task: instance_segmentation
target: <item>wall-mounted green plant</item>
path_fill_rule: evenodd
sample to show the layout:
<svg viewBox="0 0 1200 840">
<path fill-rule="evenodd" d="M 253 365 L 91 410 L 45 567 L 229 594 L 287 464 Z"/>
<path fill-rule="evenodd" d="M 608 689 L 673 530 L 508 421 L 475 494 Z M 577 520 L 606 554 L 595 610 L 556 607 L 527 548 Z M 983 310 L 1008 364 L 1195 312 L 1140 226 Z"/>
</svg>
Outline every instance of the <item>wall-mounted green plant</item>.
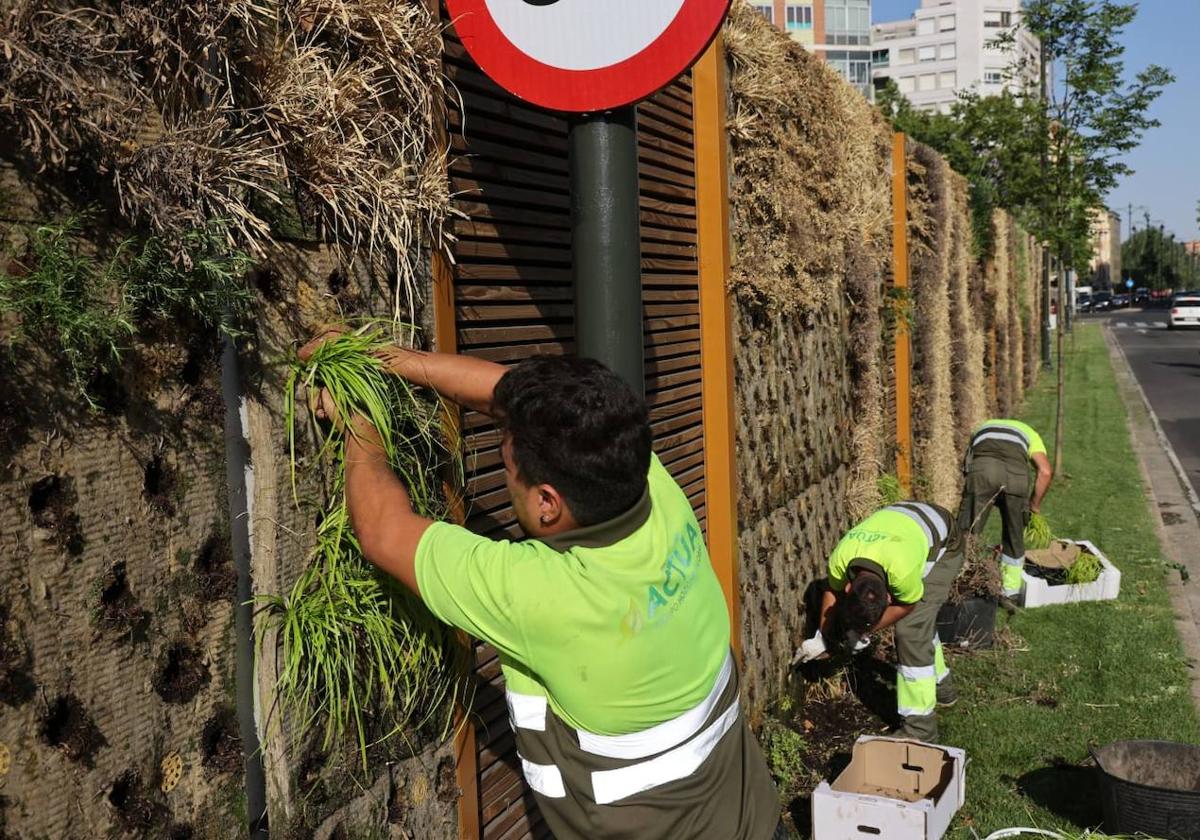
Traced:
<svg viewBox="0 0 1200 840">
<path fill-rule="evenodd" d="M 323 511 L 309 563 L 288 594 L 259 598 L 264 619 L 260 631 L 276 629 L 284 663 L 276 688 L 276 700 L 293 723 L 293 737 L 299 740 L 317 726 L 323 727 L 325 749 L 349 734 L 355 738 L 365 769 L 369 745 L 440 718 L 445 735 L 452 719 L 452 703 L 464 684 L 462 650 L 450 628 L 436 620 L 414 595 L 367 562 L 349 524 L 344 481 L 345 431 L 327 429 L 314 466 L 325 466 L 331 473 L 332 494 Z M 415 511 L 432 518 L 444 518 L 451 507 L 442 483 L 448 473 L 462 476 L 457 452 L 450 450 L 439 404 L 416 393 L 404 380 L 388 374 L 376 353 L 388 345 L 382 329 L 369 325 L 326 342 L 308 361 L 293 364 L 285 394 L 285 420 L 289 436 L 294 489 L 297 466 L 295 439 L 300 421 L 295 393 L 302 384 L 314 395 L 318 387 L 327 387 L 343 418 L 362 412 L 376 425 L 393 468 L 409 489 Z"/>
<path fill-rule="evenodd" d="M 884 323 L 888 329 L 893 329 L 900 323 L 904 323 L 910 331 L 914 329 L 916 325 L 915 307 L 911 290 L 906 287 L 891 286 L 887 289 L 884 312 Z"/>
<path fill-rule="evenodd" d="M 21 250 L 7 254 L 0 264 L 0 311 L 14 313 L 14 322 L 5 325 L 9 349 L 23 343 L 39 346 L 64 362 L 73 387 L 95 408 L 90 389 L 96 375 L 117 369 L 137 332 L 156 323 L 186 324 L 235 332 L 252 295 L 241 279 L 252 263 L 244 254 L 227 251 L 220 223 L 185 232 L 172 249 L 161 237 L 125 237 L 103 252 L 90 242 L 84 230 L 94 225 L 94 214 L 82 213 L 17 231 Z"/>
<path fill-rule="evenodd" d="M 897 476 L 893 474 L 884 474 L 879 477 L 877 481 L 877 487 L 880 497 L 881 504 L 886 506 L 894 504 L 904 499 L 903 489 Z"/>
</svg>

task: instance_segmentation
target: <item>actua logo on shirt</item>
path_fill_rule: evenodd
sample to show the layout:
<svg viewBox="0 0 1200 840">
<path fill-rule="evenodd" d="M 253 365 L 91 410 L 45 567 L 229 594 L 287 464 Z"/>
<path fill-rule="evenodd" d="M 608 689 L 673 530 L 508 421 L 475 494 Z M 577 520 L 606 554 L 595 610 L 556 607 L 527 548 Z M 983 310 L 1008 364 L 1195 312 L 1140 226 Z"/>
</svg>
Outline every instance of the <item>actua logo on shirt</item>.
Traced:
<svg viewBox="0 0 1200 840">
<path fill-rule="evenodd" d="M 667 619 L 679 610 L 692 588 L 701 565 L 704 549 L 702 536 L 696 523 L 690 521 L 674 538 L 662 566 L 662 578 L 660 582 L 648 587 L 644 611 L 637 603 L 630 602 L 630 608 L 622 622 L 623 635 L 631 636 L 641 632 L 646 623 L 658 623 Z"/>
</svg>

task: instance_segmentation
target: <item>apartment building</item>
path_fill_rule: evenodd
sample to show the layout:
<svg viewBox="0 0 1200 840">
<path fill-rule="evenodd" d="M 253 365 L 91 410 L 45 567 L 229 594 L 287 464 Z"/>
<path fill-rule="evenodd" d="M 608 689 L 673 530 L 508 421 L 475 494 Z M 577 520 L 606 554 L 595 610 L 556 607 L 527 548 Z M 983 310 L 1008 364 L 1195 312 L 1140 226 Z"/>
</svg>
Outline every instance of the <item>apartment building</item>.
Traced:
<svg viewBox="0 0 1200 840">
<path fill-rule="evenodd" d="M 921 0 L 921 5 L 910 20 L 877 24 L 873 28 L 872 76 L 877 90 L 891 79 L 914 106 L 926 110 L 948 112 L 960 92 L 971 90 L 983 95 L 995 95 L 1007 91 L 1019 93 L 1039 83 L 1039 44 L 1036 38 L 1020 28 L 1021 0 Z M 1015 42 L 1012 46 L 997 44 L 997 37 L 1017 27 Z"/>
<path fill-rule="evenodd" d="M 1091 285 L 1101 289 L 1116 289 L 1122 286 L 1121 227 L 1121 216 L 1106 208 L 1096 208 L 1091 211 L 1091 233 L 1092 255 L 1089 262 L 1091 273 Z"/>
<path fill-rule="evenodd" d="M 871 0 L 771 0 L 771 2 L 754 2 L 755 8 L 769 20 L 799 43 L 819 54 L 868 97 L 872 98 L 873 86 L 871 68 Z"/>
</svg>

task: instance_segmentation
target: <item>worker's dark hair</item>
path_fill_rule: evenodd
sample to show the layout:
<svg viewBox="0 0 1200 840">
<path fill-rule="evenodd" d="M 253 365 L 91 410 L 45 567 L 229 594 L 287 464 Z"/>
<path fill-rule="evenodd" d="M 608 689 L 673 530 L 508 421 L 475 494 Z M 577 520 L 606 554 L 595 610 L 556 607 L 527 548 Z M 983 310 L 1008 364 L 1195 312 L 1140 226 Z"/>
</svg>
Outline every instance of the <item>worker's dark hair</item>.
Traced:
<svg viewBox="0 0 1200 840">
<path fill-rule="evenodd" d="M 507 371 L 495 387 L 493 409 L 501 428 L 511 436 L 514 466 L 521 481 L 529 485 L 550 484 L 563 496 L 577 522 L 584 526 L 607 521 L 633 506 L 644 493 L 651 454 L 651 433 L 647 405 L 628 384 L 598 361 L 576 357 L 540 356 L 522 362 Z"/>
<path fill-rule="evenodd" d="M 889 603 L 887 587 L 883 579 L 873 572 L 859 569 L 852 579 L 850 591 L 846 597 L 844 617 L 847 629 L 860 633 L 866 633 L 880 621 Z"/>
</svg>

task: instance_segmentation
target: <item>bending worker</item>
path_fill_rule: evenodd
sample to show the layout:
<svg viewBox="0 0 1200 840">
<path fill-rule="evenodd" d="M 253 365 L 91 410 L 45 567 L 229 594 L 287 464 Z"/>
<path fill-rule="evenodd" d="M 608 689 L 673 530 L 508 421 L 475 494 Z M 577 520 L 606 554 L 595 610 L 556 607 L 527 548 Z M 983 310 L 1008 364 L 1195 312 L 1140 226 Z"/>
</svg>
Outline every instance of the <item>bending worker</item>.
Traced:
<svg viewBox="0 0 1200 840">
<path fill-rule="evenodd" d="M 653 452 L 647 405 L 625 382 L 598 362 L 578 358 L 538 357 L 507 368 L 478 358 L 394 349 L 381 354 L 391 372 L 491 418 L 500 432 L 502 473 L 526 541 L 493 540 L 453 524 L 430 521 L 414 513 L 407 490 L 389 466 L 376 431 L 365 417 L 346 418 L 354 433 L 346 436 L 346 494 L 353 530 L 368 560 L 418 594 L 437 618 L 498 648 L 522 770 L 548 826 L 559 840 L 678 838 L 770 840 L 780 828 L 778 799 L 767 766 L 739 704 L 739 676 L 730 649 L 730 625 L 726 602 L 689 501 Z M 325 417 L 336 410 L 322 391 L 317 412 Z M 309 355 L 323 337 L 300 351 Z"/>
<path fill-rule="evenodd" d="M 880 509 L 849 531 L 835 547 L 828 564 L 828 591 L 824 593 L 817 634 L 802 645 L 798 661 L 808 661 L 825 655 L 831 647 L 840 646 L 856 652 L 866 647 L 866 635 L 894 625 L 897 656 L 897 711 L 903 722 L 898 735 L 926 742 L 937 740 L 936 705 L 950 706 L 957 700 L 936 628 L 936 617 L 964 563 L 963 539 L 951 513 L 936 505 L 908 501 Z"/>
<path fill-rule="evenodd" d="M 1043 440 L 1032 427 L 1019 421 L 1007 419 L 992 419 L 979 426 L 973 434 L 964 460 L 965 484 L 959 515 L 959 525 L 963 532 L 978 534 L 983 531 L 993 505 L 999 508 L 1002 519 L 1002 586 L 1006 597 L 1015 598 L 1022 590 L 1022 573 L 1025 561 L 1024 530 L 1028 524 L 1030 512 L 1038 512 L 1052 481 L 1053 472 Z M 1036 468 L 1036 478 L 1031 497 L 1030 463 Z"/>
</svg>

